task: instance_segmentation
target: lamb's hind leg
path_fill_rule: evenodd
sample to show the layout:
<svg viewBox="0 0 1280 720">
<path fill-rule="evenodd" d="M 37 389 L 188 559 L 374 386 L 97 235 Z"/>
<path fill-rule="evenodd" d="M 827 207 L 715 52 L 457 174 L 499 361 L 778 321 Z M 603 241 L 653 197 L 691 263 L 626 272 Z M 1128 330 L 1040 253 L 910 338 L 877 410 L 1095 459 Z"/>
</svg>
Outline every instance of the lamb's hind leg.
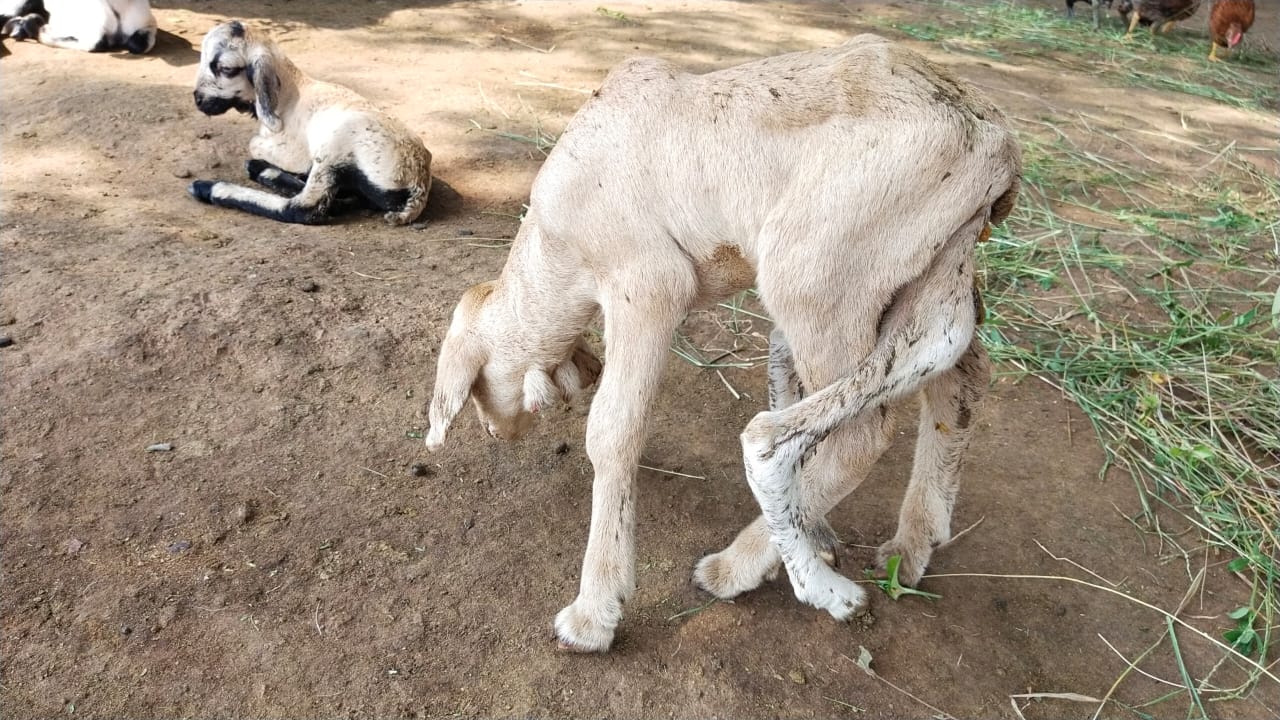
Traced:
<svg viewBox="0 0 1280 720">
<path fill-rule="evenodd" d="M 705 556 L 695 566 L 693 580 L 696 585 L 718 597 L 728 599 L 755 588 L 767 580 L 775 578 L 781 565 L 781 557 L 772 543 L 763 516 L 759 516 L 738 534 L 733 543 L 722 551 Z M 768 363 L 768 396 L 770 411 L 788 407 L 803 398 L 804 390 L 796 370 L 792 350 L 781 330 L 776 327 L 770 336 L 770 349 Z"/>
<path fill-rule="evenodd" d="M 806 533 L 823 560 L 833 566 L 838 566 L 838 537 L 826 519 L 827 513 L 861 482 L 887 445 L 892 424 L 889 406 L 882 406 L 875 413 L 868 413 L 835 431 L 811 462 L 806 464 L 801 515 Z M 753 589 L 776 576 L 782 559 L 772 541 L 764 516 L 760 516 L 744 528 L 726 549 L 702 558 L 695 568 L 694 583 L 717 597 L 730 598 Z M 796 371 L 790 346 L 780 330 L 775 330 L 771 337 L 769 374 L 770 410 L 781 410 L 803 399 L 803 387 Z"/>
<path fill-rule="evenodd" d="M 841 426 L 877 406 L 895 402 L 938 375 L 952 368 L 969 347 L 974 328 L 975 310 L 972 300 L 972 248 L 989 215 L 984 209 L 951 236 L 925 272 L 900 290 L 882 319 L 874 349 L 852 372 L 788 408 L 758 414 L 742 434 L 747 479 L 762 510 L 773 542 L 777 545 L 797 598 L 842 620 L 850 618 L 863 605 L 863 590 L 824 564 L 804 528 L 804 498 L 795 473 L 800 461 Z M 800 340 L 787 328 L 792 340 Z"/>
<path fill-rule="evenodd" d="M 913 585 L 918 582 L 928 564 L 933 548 L 949 540 L 951 516 L 959 486 L 959 470 L 972 433 L 973 412 L 987 392 L 991 374 L 990 360 L 976 336 L 955 367 L 941 373 L 927 383 L 920 395 L 921 406 L 912 476 L 901 507 L 897 532 L 894 538 L 879 548 L 876 559 L 882 568 L 891 556 L 900 556 L 899 578 L 904 584 Z"/>
</svg>

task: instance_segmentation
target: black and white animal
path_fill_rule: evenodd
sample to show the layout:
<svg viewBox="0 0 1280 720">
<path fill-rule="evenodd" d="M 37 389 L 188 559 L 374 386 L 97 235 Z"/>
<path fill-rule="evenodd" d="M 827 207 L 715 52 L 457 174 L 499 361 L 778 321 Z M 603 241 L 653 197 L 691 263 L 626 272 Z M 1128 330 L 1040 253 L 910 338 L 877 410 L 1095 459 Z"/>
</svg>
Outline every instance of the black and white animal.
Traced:
<svg viewBox="0 0 1280 720">
<path fill-rule="evenodd" d="M 94 52 L 122 50 L 141 55 L 151 50 L 156 41 L 157 23 L 147 0 L 0 0 L 0 35 L 17 40 L 32 39 L 48 46 Z"/>
<path fill-rule="evenodd" d="M 216 26 L 204 37 L 194 96 L 196 107 L 206 115 L 219 115 L 233 109 L 253 115 L 261 122 L 258 134 L 249 143 L 248 177 L 275 193 L 224 182 L 197 180 L 190 185 L 189 193 L 202 202 L 238 209 L 284 222 L 319 224 L 329 220 L 333 211 L 355 205 L 381 210 L 388 223 L 402 225 L 414 221 L 425 208 L 431 183 L 430 166 L 432 156 L 418 135 L 350 89 L 308 77 L 273 42 L 236 20 Z"/>
</svg>

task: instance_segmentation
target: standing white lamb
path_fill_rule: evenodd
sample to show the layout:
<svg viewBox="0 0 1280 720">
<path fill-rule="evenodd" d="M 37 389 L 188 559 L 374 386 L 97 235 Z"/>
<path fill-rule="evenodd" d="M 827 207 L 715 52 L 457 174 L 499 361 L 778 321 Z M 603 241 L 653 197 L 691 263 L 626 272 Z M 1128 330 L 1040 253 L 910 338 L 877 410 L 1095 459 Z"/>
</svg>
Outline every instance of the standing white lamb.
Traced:
<svg viewBox="0 0 1280 720">
<path fill-rule="evenodd" d="M 646 421 L 676 328 L 691 309 L 755 285 L 777 327 L 772 338 L 769 411 L 758 413 L 742 434 L 747 480 L 764 513 L 726 549 L 697 563 L 695 582 L 723 599 L 756 587 L 784 565 L 799 600 L 847 620 L 864 603 L 863 590 L 822 561 L 835 548 L 826 513 L 859 483 L 890 440 L 892 405 L 914 394 L 922 400 L 916 457 L 896 536 L 881 548 L 880 557 L 902 556 L 901 580 L 917 582 L 935 545 L 949 538 L 958 469 L 971 432 L 974 407 L 989 385 L 989 361 L 975 334 L 974 244 L 1013 207 L 1020 179 L 1020 151 L 1000 112 L 968 86 L 920 56 L 875 35 L 861 35 L 839 47 L 779 56 L 699 76 L 654 59 L 632 59 L 616 68 L 568 126 L 533 184 L 530 208 L 499 280 L 468 289 L 458 304 L 441 350 L 426 443 L 440 449 L 452 420 L 471 397 L 489 433 L 503 439 L 519 436 L 541 409 L 588 386 L 600 369 L 579 336 L 598 311 L 603 313 L 606 362 L 588 419 L 586 445 L 595 473 L 590 527 L 578 596 L 554 621 L 561 646 L 582 652 L 607 650 L 634 586 L 635 473 L 646 435 Z"/>
</svg>

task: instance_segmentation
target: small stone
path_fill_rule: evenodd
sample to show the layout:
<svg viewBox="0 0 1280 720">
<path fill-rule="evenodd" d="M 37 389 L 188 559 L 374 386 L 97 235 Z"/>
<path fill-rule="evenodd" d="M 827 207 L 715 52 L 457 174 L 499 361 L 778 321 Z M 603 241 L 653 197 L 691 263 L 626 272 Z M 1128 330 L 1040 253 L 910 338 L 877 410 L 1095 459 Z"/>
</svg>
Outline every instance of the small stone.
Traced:
<svg viewBox="0 0 1280 720">
<path fill-rule="evenodd" d="M 800 685 L 806 684 L 807 680 L 803 672 L 797 669 L 793 669 L 788 674 L 789 679 L 794 683 Z"/>
<path fill-rule="evenodd" d="M 120 628 L 121 635 L 126 636 L 130 635 L 132 632 L 132 628 L 126 625 L 122 625 Z"/>
<path fill-rule="evenodd" d="M 311 279 L 299 281 L 297 284 L 297 288 L 304 293 L 311 293 L 316 292 L 319 288 L 318 284 Z"/>
<path fill-rule="evenodd" d="M 75 555 L 85 546 L 84 542 L 78 539 L 73 538 L 66 541 L 64 548 L 67 555 Z"/>
<path fill-rule="evenodd" d="M 470 516 L 463 523 L 463 527 L 464 531 L 472 529 L 475 525 L 475 521 L 474 516 Z"/>
<path fill-rule="evenodd" d="M 160 629 L 167 627 L 176 617 L 178 609 L 176 605 L 167 605 L 159 611 L 156 620 L 156 626 Z"/>
<path fill-rule="evenodd" d="M 555 454 L 559 455 L 563 455 L 567 453 L 570 448 L 568 442 L 561 442 L 555 449 Z"/>
<path fill-rule="evenodd" d="M 416 477 L 429 477 L 434 474 L 434 470 L 428 465 L 421 463 L 413 463 L 409 469 L 409 475 Z"/>
<path fill-rule="evenodd" d="M 232 518 L 236 525 L 243 525 L 252 519 L 254 512 L 248 503 L 239 503 L 234 509 L 232 513 Z"/>
<path fill-rule="evenodd" d="M 462 237 L 470 237 L 475 235 L 474 231 L 470 229 L 459 229 L 457 232 L 457 236 Z"/>
<path fill-rule="evenodd" d="M 172 443 L 156 443 L 158 444 L 153 444 L 146 447 L 146 452 L 167 452 L 172 451 L 173 447 Z"/>
<path fill-rule="evenodd" d="M 179 554 L 188 550 L 192 547 L 192 543 L 187 540 L 179 540 L 169 544 L 167 549 L 170 554 Z"/>
<path fill-rule="evenodd" d="M 193 174 L 190 169 L 184 168 L 173 171 L 173 176 L 180 179 L 184 179 L 191 178 Z"/>
<path fill-rule="evenodd" d="M 13 345 L 13 339 L 9 336 L 0 336 L 0 348 L 7 347 Z"/>
</svg>

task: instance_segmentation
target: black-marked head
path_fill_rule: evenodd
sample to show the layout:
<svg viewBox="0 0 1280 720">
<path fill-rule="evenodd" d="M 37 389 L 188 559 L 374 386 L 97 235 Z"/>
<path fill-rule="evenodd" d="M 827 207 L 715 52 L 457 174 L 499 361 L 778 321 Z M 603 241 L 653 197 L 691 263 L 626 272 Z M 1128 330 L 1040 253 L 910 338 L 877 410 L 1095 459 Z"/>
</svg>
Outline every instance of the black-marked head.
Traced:
<svg viewBox="0 0 1280 720">
<path fill-rule="evenodd" d="M 275 69 L 276 48 L 270 41 L 259 37 L 238 20 L 218 25 L 207 33 L 202 43 L 200 64 L 197 74 L 194 96 L 198 109 L 208 115 L 219 115 L 233 109 L 253 115 L 273 130 L 279 130 L 282 124 L 277 114 L 276 105 L 279 87 L 279 79 Z"/>
</svg>

